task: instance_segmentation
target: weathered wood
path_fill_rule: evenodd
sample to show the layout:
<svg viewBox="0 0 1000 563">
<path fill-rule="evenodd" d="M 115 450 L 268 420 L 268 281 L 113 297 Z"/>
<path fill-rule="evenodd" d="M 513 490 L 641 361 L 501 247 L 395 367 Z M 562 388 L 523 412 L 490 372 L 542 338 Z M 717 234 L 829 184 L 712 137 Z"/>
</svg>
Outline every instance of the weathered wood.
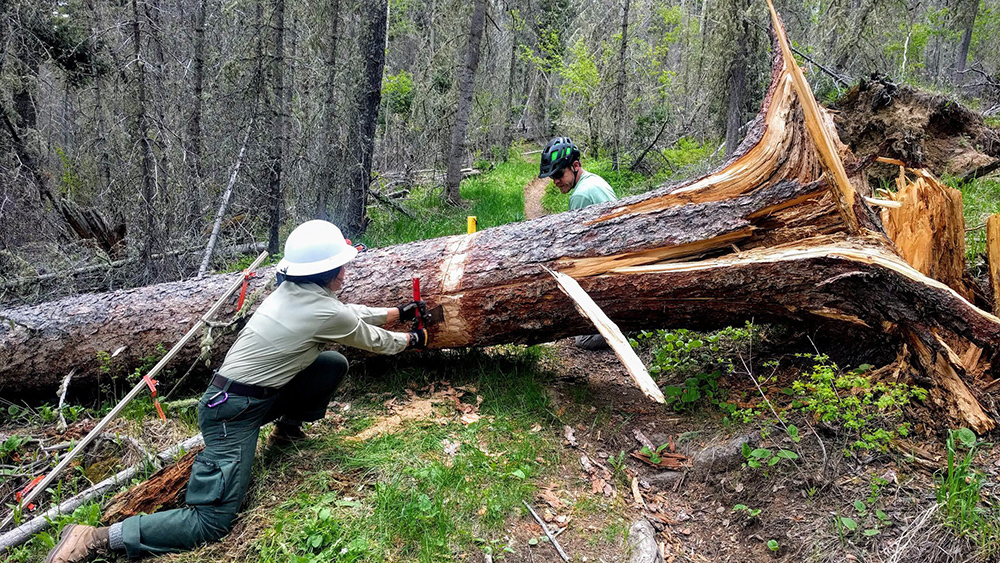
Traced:
<svg viewBox="0 0 1000 563">
<path fill-rule="evenodd" d="M 145 513 L 149 515 L 158 510 L 178 507 L 183 499 L 195 456 L 202 450 L 203 446 L 191 450 L 177 461 L 158 470 L 145 481 L 127 490 L 117 494 L 103 508 L 101 522 L 106 526 L 134 515 Z"/>
<path fill-rule="evenodd" d="M 900 166 L 900 175 L 896 178 L 897 191 L 891 199 L 903 205 L 897 209 L 882 209 L 882 219 L 886 234 L 894 241 L 902 257 L 915 268 L 926 275 L 943 282 L 971 301 L 973 297 L 972 291 L 966 287 L 963 279 L 965 271 L 965 225 L 962 207 L 962 195 L 960 191 L 944 185 L 923 169 L 911 170 L 914 180 L 908 180 L 905 168 Z"/>
<path fill-rule="evenodd" d="M 993 313 L 1000 316 L 1000 214 L 993 214 L 988 219 L 986 224 L 987 232 L 987 256 L 990 284 L 992 289 L 993 307 Z"/>
<path fill-rule="evenodd" d="M 594 302 L 579 285 L 574 279 L 564 274 L 546 269 L 556 280 L 564 293 L 571 298 L 582 315 L 592 322 L 618 357 L 635 383 L 647 397 L 659 403 L 664 403 L 665 399 L 662 392 L 650 376 L 645 366 L 632 348 L 627 339 L 621 331 Z"/>
</svg>

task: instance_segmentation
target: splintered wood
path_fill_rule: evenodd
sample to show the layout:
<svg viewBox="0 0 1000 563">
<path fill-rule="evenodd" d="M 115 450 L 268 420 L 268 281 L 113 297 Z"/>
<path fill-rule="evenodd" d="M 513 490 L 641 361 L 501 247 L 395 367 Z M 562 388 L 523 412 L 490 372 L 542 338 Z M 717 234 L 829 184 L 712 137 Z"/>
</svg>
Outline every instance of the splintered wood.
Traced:
<svg viewBox="0 0 1000 563">
<path fill-rule="evenodd" d="M 993 301 L 993 314 L 1000 316 L 1000 214 L 993 214 L 988 219 L 986 224 L 987 232 L 987 252 L 989 268 L 989 275 L 991 284 Z"/>
<path fill-rule="evenodd" d="M 554 277 L 564 293 L 571 298 L 581 314 L 592 322 L 614 351 L 636 384 L 647 397 L 659 403 L 665 403 L 665 399 L 661 391 L 649 375 L 644 365 L 635 353 L 627 339 L 618 327 L 600 308 L 573 278 L 559 272 L 545 269 Z"/>
<path fill-rule="evenodd" d="M 910 180 L 904 167 L 900 165 L 900 173 L 896 180 L 897 192 L 888 196 L 902 205 L 897 208 L 883 209 L 881 216 L 885 232 L 895 243 L 902 257 L 912 266 L 922 273 L 946 284 L 968 300 L 972 300 L 972 294 L 963 281 L 965 269 L 965 228 L 961 191 L 942 184 L 924 169 L 909 170 L 914 179 Z"/>
</svg>

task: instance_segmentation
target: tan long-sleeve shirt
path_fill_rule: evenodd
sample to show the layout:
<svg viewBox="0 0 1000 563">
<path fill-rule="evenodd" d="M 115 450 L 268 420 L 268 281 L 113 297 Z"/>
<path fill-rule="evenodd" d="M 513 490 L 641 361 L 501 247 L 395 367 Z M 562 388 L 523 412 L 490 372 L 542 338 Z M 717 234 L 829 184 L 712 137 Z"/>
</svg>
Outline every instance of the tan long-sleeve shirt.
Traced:
<svg viewBox="0 0 1000 563">
<path fill-rule="evenodd" d="M 281 387 L 314 361 L 327 344 L 333 342 L 381 354 L 396 354 L 406 349 L 408 337 L 406 333 L 388 331 L 377 326 L 385 323 L 388 309 L 341 303 L 329 289 L 313 284 L 285 282 L 264 300 L 243 329 L 230 349 L 219 371 L 222 376 L 242 383 L 270 387 Z"/>
</svg>

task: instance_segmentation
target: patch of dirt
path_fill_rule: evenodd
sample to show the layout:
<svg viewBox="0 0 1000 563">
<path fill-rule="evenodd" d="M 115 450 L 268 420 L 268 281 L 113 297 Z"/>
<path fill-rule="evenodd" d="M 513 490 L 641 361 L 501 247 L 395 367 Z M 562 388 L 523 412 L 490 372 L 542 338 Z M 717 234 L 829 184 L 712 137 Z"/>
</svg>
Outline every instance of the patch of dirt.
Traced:
<svg viewBox="0 0 1000 563">
<path fill-rule="evenodd" d="M 525 207 L 524 212 L 526 219 L 531 219 L 543 216 L 547 213 L 542 205 L 542 199 L 545 193 L 546 188 L 550 181 L 548 178 L 534 178 L 524 186 L 524 202 Z"/>
<path fill-rule="evenodd" d="M 455 407 L 455 412 L 460 413 L 460 421 L 467 425 L 479 421 L 478 407 L 482 402 L 482 396 L 475 395 L 476 405 L 471 405 L 461 400 L 465 394 L 476 394 L 476 389 L 468 387 L 453 387 L 444 381 L 440 389 L 435 389 L 435 383 L 420 391 L 429 392 L 429 396 L 421 397 L 412 389 L 405 389 L 408 398 L 400 400 L 394 397 L 386 401 L 384 405 L 391 414 L 376 421 L 373 425 L 354 436 L 345 438 L 350 441 L 361 441 L 393 432 L 401 428 L 406 421 L 421 420 L 444 424 L 451 420 L 449 416 L 438 415 L 435 406 L 448 405 Z"/>
</svg>

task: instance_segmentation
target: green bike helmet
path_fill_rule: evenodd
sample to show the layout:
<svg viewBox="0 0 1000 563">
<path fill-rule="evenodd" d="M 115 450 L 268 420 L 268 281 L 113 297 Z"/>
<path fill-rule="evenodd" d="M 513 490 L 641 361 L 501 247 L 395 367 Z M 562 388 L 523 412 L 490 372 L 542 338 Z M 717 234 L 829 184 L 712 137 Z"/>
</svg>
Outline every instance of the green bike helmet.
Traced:
<svg viewBox="0 0 1000 563">
<path fill-rule="evenodd" d="M 566 137 L 557 137 L 550 141 L 542 153 L 539 178 L 547 178 L 560 171 L 580 158 L 580 151 L 570 138 Z"/>
</svg>

